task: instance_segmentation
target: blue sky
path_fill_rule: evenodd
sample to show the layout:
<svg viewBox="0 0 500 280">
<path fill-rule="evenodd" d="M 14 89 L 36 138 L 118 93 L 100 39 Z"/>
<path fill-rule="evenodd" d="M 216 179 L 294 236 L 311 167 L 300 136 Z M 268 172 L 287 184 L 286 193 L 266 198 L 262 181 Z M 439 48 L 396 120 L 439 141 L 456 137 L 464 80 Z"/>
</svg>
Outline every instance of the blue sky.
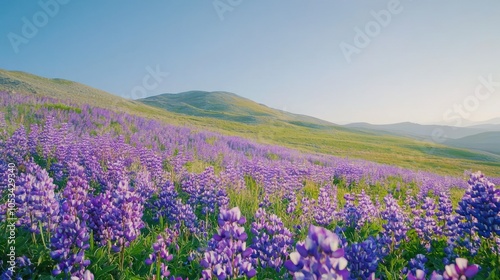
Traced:
<svg viewBox="0 0 500 280">
<path fill-rule="evenodd" d="M 173 93 L 190 90 L 229 91 L 275 108 L 313 116 L 337 123 L 364 121 L 374 123 L 411 122 L 456 124 L 458 118 L 479 121 L 500 116 L 500 1 L 372 1 L 225 0 L 209 1 L 88 1 L 55 0 L 27 1 L 4 0 L 0 5 L 0 68 L 24 71 L 43 76 L 73 80 L 126 97 L 135 97 L 134 89 L 141 86 L 147 96 L 169 92 Z M 147 91 L 143 83 L 149 74 L 148 69 L 158 69 L 169 74 L 148 81 Z M 50 8 L 44 9 L 43 2 Z"/>
</svg>

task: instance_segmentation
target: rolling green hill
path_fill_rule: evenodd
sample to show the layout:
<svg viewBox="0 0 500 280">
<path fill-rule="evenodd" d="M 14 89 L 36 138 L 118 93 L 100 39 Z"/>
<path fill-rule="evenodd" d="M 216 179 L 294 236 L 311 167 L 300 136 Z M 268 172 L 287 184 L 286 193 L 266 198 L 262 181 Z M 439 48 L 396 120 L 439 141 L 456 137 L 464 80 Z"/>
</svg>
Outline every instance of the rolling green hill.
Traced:
<svg viewBox="0 0 500 280">
<path fill-rule="evenodd" d="M 250 124 L 266 123 L 272 120 L 276 120 L 309 127 L 324 128 L 335 124 L 308 116 L 294 114 L 271 108 L 253 101 L 228 92 L 220 92 L 190 91 L 176 94 L 163 94 L 138 100 L 145 104 L 165 109 L 168 111 L 187 115 L 216 118 L 226 120 Z"/>
<path fill-rule="evenodd" d="M 276 144 L 308 152 L 316 152 L 344 157 L 364 159 L 386 164 L 392 164 L 413 169 L 418 169 L 456 176 L 462 175 L 464 170 L 481 170 L 492 176 L 500 176 L 500 158 L 492 155 L 439 145 L 408 138 L 390 135 L 382 135 L 367 131 L 359 131 L 305 116 L 295 115 L 272 109 L 249 100 L 225 93 L 212 94 L 193 101 L 178 102 L 179 106 L 183 103 L 187 111 L 181 112 L 170 111 L 113 95 L 78 83 L 59 79 L 49 79 L 25 73 L 0 70 L 0 89 L 19 94 L 33 94 L 54 97 L 64 101 L 101 107 L 154 119 L 177 125 L 183 125 L 202 130 L 206 129 L 225 134 L 245 137 L 267 144 Z M 209 117 L 216 107 L 223 113 L 217 117 Z M 255 117 L 255 122 L 238 120 L 243 116 Z M 182 107 L 176 107 L 181 111 Z"/>
</svg>

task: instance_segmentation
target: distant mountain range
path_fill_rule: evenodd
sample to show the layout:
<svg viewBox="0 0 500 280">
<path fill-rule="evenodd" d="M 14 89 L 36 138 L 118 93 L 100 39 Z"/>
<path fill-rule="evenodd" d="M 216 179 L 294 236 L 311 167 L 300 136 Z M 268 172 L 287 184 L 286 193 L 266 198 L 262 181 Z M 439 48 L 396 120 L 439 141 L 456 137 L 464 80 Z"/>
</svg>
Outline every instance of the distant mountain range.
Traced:
<svg viewBox="0 0 500 280">
<path fill-rule="evenodd" d="M 463 127 L 459 127 L 439 125 L 422 125 L 408 122 L 383 125 L 375 125 L 367 123 L 354 123 L 346 125 L 346 127 L 357 129 L 361 131 L 409 137 L 425 141 L 443 144 L 451 146 L 476 150 L 483 151 L 500 155 L 500 124 L 495 123 L 500 119 L 493 119 L 490 124 L 480 124 Z"/>
<path fill-rule="evenodd" d="M 472 121 L 464 119 L 462 119 L 462 126 L 465 127 L 479 127 L 485 125 L 487 126 L 492 125 L 500 125 L 500 117 L 495 118 L 484 121 Z M 438 125 L 445 125 L 447 124 L 438 123 Z"/>
</svg>

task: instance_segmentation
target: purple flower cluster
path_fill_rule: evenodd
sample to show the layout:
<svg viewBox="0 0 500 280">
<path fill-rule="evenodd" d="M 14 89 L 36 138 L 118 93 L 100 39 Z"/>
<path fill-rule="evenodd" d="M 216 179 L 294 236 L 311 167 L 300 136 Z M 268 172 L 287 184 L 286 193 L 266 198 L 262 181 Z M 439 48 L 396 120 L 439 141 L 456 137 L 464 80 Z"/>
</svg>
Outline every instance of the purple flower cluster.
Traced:
<svg viewBox="0 0 500 280">
<path fill-rule="evenodd" d="M 268 214 L 263 208 L 259 208 L 255 215 L 255 220 L 252 224 L 251 231 L 254 236 L 252 242 L 251 248 L 253 249 L 252 257 L 254 261 L 254 264 L 259 265 L 265 268 L 269 267 L 279 271 L 287 258 L 292 248 L 293 241 L 291 232 L 286 228 L 280 218 L 273 214 Z"/>
<path fill-rule="evenodd" d="M 315 200 L 311 198 L 307 197 L 302 197 L 301 202 L 300 208 L 302 213 L 301 212 L 300 219 L 301 225 L 304 226 L 308 225 L 313 217 L 314 212 Z"/>
<path fill-rule="evenodd" d="M 204 253 L 204 257 L 201 262 L 203 268 L 202 279 L 211 279 L 214 277 L 220 280 L 227 279 L 237 279 L 243 276 L 251 278 L 256 275 L 256 271 L 253 267 L 251 261 L 252 249 L 246 247 L 246 240 L 248 237 L 243 226 L 247 220 L 242 216 L 239 208 L 236 207 L 229 210 L 222 209 L 219 215 L 218 221 L 219 227 L 217 232 L 211 241 L 210 250 Z"/>
<path fill-rule="evenodd" d="M 350 271 L 350 275 L 351 279 L 374 279 L 374 275 L 378 267 L 378 264 L 381 259 L 378 254 L 377 241 L 374 237 L 370 237 L 364 241 L 360 243 L 355 243 L 345 248 L 345 257 L 348 262 L 348 267 Z"/>
<path fill-rule="evenodd" d="M 22 163 L 25 159 L 26 156 L 29 151 L 28 146 L 28 142 L 27 138 L 26 131 L 23 125 L 21 125 L 6 142 L 6 146 L 5 148 L 7 159 L 12 162 L 13 161 L 18 163 Z"/>
<path fill-rule="evenodd" d="M 90 236 L 87 226 L 87 221 L 89 217 L 86 211 L 88 200 L 88 191 L 89 187 L 84 177 L 83 168 L 75 164 L 70 164 L 70 177 L 66 187 L 63 193 L 64 200 L 61 206 L 61 219 L 51 239 L 52 250 L 50 255 L 58 263 L 56 267 L 53 271 L 54 276 L 63 273 L 66 275 L 79 278 L 90 277 L 91 273 L 86 271 L 86 267 L 90 265 L 90 261 L 85 258 L 85 252 L 89 247 Z"/>
<path fill-rule="evenodd" d="M 447 236 L 449 236 L 453 234 L 453 229 L 449 227 L 448 221 L 452 220 L 453 218 L 453 206 L 450 198 L 448 193 L 446 192 L 441 192 L 439 195 L 437 210 L 438 210 L 436 214 L 438 221 L 439 225 L 441 228 L 440 232 L 441 232 Z"/>
<path fill-rule="evenodd" d="M 344 249 L 340 248 L 340 240 L 338 236 L 332 232 L 324 228 L 311 225 L 305 242 L 299 242 L 296 246 L 297 251 L 290 253 L 290 259 L 286 261 L 284 265 L 293 275 L 295 279 L 341 279 L 345 280 L 349 279 L 349 272 L 347 268 L 348 263 L 344 255 Z"/>
<path fill-rule="evenodd" d="M 469 232 L 472 230 L 477 232 L 481 237 L 489 238 L 494 234 L 500 235 L 500 190 L 495 188 L 495 185 L 488 180 L 480 171 L 476 173 L 472 173 L 468 182 L 469 186 L 463 198 L 459 203 L 459 208 L 457 212 L 465 222 L 461 227 L 465 229 Z"/>
<path fill-rule="evenodd" d="M 402 274 L 411 274 L 416 276 L 422 274 L 419 272 L 417 273 L 418 270 L 422 271 L 424 274 L 428 272 L 425 268 L 425 265 L 428 260 L 425 256 L 421 254 L 417 254 L 415 258 L 410 259 L 409 264 L 408 262 L 409 267 L 405 267 L 402 272 L 404 273 Z"/>
<path fill-rule="evenodd" d="M 14 267 L 8 263 L 4 264 L 9 266 L 5 267 L 3 262 L 4 261 L 0 260 L 0 280 L 9 280 L 16 279 L 14 280 L 32 279 L 32 277 L 36 272 L 35 266 L 27 256 L 23 255 L 15 259 L 15 269 L 8 269 Z M 84 280 L 93 280 L 93 278 L 84 278 Z"/>
<path fill-rule="evenodd" d="M 414 224 L 415 228 L 425 247 L 430 251 L 431 241 L 433 240 L 441 234 L 441 228 L 439 228 L 435 219 L 436 211 L 436 207 L 434 199 L 425 196 L 424 203 L 421 207 L 423 211 L 424 215 L 423 217 L 417 216 L 415 217 Z"/>
<path fill-rule="evenodd" d="M 173 227 L 179 230 L 182 224 L 192 233 L 200 232 L 198 219 L 193 210 L 189 204 L 184 204 L 180 198 L 179 198 L 173 182 L 168 181 L 160 188 L 160 192 L 157 199 L 153 201 L 151 206 L 154 214 L 154 218 L 158 220 L 162 217 Z"/>
<path fill-rule="evenodd" d="M 468 265 L 467 259 L 461 258 L 456 258 L 455 263 L 445 266 L 445 271 L 441 274 L 435 271 L 431 275 L 430 280 L 464 280 L 473 278 L 477 274 L 479 270 L 479 266 L 475 265 Z M 422 269 L 416 269 L 414 273 L 411 271 L 407 273 L 408 280 L 426 280 L 426 272 Z"/>
<path fill-rule="evenodd" d="M 379 217 L 379 208 L 375 206 L 370 197 L 368 194 L 367 195 L 363 189 L 359 195 L 358 193 L 358 206 L 357 208 L 359 212 L 360 216 L 358 223 L 358 226 L 361 227 L 365 225 L 367 223 L 373 222 L 375 219 Z"/>
<path fill-rule="evenodd" d="M 399 247 L 400 243 L 406 236 L 408 229 L 406 224 L 407 218 L 395 199 L 390 194 L 383 198 L 386 205 L 385 210 L 381 212 L 381 218 L 387 222 L 383 226 L 383 239 L 385 243 L 388 247 L 387 250 L 391 251 Z"/>
<path fill-rule="evenodd" d="M 215 175 L 213 167 L 208 167 L 202 174 L 192 174 L 183 180 L 182 185 L 183 191 L 189 194 L 188 204 L 192 206 L 195 210 L 199 210 L 203 216 L 210 213 L 215 213 L 216 209 L 226 209 L 229 202 L 225 189 L 222 186 L 220 179 Z"/>
<path fill-rule="evenodd" d="M 153 253 L 149 255 L 145 262 L 148 265 L 154 265 L 156 268 L 156 279 L 164 279 L 170 276 L 171 273 L 168 269 L 168 262 L 172 261 L 173 257 L 169 252 L 169 248 L 176 240 L 179 234 L 175 230 L 171 230 L 167 228 L 164 232 L 158 235 L 156 242 L 152 244 Z M 171 277 L 170 280 L 182 280 L 182 277 Z"/>
<path fill-rule="evenodd" d="M 112 190 L 108 190 L 92 198 L 91 203 L 89 226 L 94 232 L 94 236 L 102 245 L 106 245 L 110 241 L 114 252 L 117 252 L 129 246 L 130 242 L 136 239 L 140 233 L 140 229 L 145 225 L 142 220 L 143 210 L 143 205 L 140 197 L 129 185 L 128 181 L 120 181 L 118 185 Z"/>
<path fill-rule="evenodd" d="M 345 204 L 341 214 L 342 219 L 347 227 L 349 227 L 359 229 L 361 226 L 362 214 L 359 208 L 355 205 L 355 201 L 356 197 L 349 193 L 344 194 Z"/>
<path fill-rule="evenodd" d="M 53 259 L 58 262 L 58 263 L 53 271 L 54 276 L 63 273 L 72 277 L 83 278 L 86 273 L 86 267 L 90 265 L 90 261 L 85 258 L 85 252 L 89 247 L 89 233 L 85 221 L 85 217 L 81 219 L 73 214 L 63 210 L 61 220 L 51 240 L 52 250 L 50 254 Z M 62 207 L 65 209 L 69 208 L 66 201 Z"/>
<path fill-rule="evenodd" d="M 26 171 L 18 178 L 17 187 L 15 191 L 16 197 L 16 205 L 18 209 L 17 214 L 18 220 L 16 223 L 17 226 L 27 227 L 31 232 L 38 233 L 42 230 L 53 231 L 57 226 L 59 219 L 59 202 L 55 195 L 56 187 L 46 170 L 42 168 L 34 162 L 28 162 L 26 165 Z M 42 227 L 40 229 L 39 222 Z"/>
<path fill-rule="evenodd" d="M 314 219 L 319 226 L 327 226 L 331 224 L 334 219 L 336 215 L 336 210 L 337 206 L 336 202 L 337 188 L 336 186 L 327 185 L 319 189 L 319 194 L 316 207 L 314 209 Z"/>
</svg>

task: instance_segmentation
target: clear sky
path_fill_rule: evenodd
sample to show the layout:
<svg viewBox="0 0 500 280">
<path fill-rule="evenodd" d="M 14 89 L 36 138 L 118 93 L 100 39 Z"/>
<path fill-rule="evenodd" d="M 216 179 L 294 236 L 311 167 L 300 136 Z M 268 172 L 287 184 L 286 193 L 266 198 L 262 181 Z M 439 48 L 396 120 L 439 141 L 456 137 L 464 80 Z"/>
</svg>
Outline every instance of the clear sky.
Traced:
<svg viewBox="0 0 500 280">
<path fill-rule="evenodd" d="M 229 91 L 275 108 L 313 116 L 337 123 L 359 122 L 388 123 L 404 121 L 453 124 L 458 117 L 478 121 L 500 116 L 500 1 L 410 1 L 326 1 L 270 0 L 144 1 L 86 1 L 54 0 L 28 1 L 5 0 L 0 3 L 0 68 L 24 71 L 43 76 L 73 80 L 125 97 L 137 97 L 137 87 L 141 87 L 146 96 L 192 90 Z M 148 70 L 162 72 L 148 79 Z M 491 82 L 481 82 L 479 76 Z"/>
</svg>

